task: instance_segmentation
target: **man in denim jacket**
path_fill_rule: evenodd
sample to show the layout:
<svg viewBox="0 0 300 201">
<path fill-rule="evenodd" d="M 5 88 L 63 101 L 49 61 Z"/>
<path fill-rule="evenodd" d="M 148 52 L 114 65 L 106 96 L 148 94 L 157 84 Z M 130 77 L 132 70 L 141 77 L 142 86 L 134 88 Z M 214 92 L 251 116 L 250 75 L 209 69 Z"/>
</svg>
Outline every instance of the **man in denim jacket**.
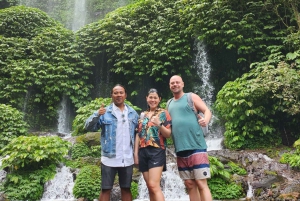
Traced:
<svg viewBox="0 0 300 201">
<path fill-rule="evenodd" d="M 112 103 L 104 109 L 104 104 L 86 120 L 85 129 L 91 131 L 98 131 L 101 127 L 101 177 L 102 181 L 101 188 L 101 192 L 99 197 L 99 201 L 109 201 L 111 192 L 116 174 L 118 173 L 119 179 L 119 183 L 121 190 L 121 195 L 122 201 L 132 201 L 132 197 L 130 189 L 131 185 L 133 170 L 134 159 L 133 155 L 135 136 L 135 129 L 138 123 L 138 114 L 133 108 L 124 103 L 127 96 L 126 89 L 121 85 L 117 84 L 112 90 L 111 95 L 113 103 Z"/>
</svg>

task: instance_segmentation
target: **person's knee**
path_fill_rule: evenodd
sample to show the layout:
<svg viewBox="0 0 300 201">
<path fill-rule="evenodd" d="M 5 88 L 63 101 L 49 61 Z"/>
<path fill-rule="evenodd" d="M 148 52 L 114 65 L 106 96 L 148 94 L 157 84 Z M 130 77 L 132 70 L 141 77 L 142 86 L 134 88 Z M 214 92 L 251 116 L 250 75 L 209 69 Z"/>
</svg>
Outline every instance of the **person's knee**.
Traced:
<svg viewBox="0 0 300 201">
<path fill-rule="evenodd" d="M 149 190 L 149 191 L 153 192 L 159 189 L 160 188 L 160 184 L 156 182 L 152 181 L 148 181 L 147 186 L 147 187 Z"/>
<path fill-rule="evenodd" d="M 208 188 L 207 180 L 198 180 L 197 182 L 199 190 L 202 190 Z"/>
<path fill-rule="evenodd" d="M 111 189 L 102 189 L 101 192 L 103 194 L 110 194 L 111 193 Z"/>
<path fill-rule="evenodd" d="M 196 183 L 192 180 L 185 180 L 184 183 L 187 189 L 191 189 L 196 188 Z"/>
<path fill-rule="evenodd" d="M 131 192 L 130 188 L 121 188 L 121 192 L 124 193 L 131 193 Z"/>
</svg>

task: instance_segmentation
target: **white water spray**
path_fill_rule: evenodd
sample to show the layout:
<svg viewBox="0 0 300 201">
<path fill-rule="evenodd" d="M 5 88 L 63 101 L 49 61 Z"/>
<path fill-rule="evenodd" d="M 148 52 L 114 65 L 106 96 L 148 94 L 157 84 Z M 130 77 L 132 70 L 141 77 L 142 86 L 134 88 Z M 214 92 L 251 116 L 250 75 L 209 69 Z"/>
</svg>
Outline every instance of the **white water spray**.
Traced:
<svg viewBox="0 0 300 201">
<path fill-rule="evenodd" d="M 84 0 L 75 0 L 73 20 L 72 26 L 72 30 L 75 31 L 76 31 L 82 27 L 86 24 L 86 12 L 87 14 L 86 5 L 86 1 Z"/>
<path fill-rule="evenodd" d="M 62 134 L 66 136 L 70 135 L 70 130 L 71 126 L 70 119 L 70 110 L 68 102 L 68 98 L 65 96 L 64 95 L 60 104 L 60 109 L 58 111 L 58 125 L 57 127 L 58 133 Z"/>
<path fill-rule="evenodd" d="M 203 42 L 199 41 L 195 41 L 194 48 L 197 52 L 195 56 L 194 66 L 197 70 L 197 74 L 202 81 L 202 84 L 194 87 L 194 91 L 197 93 L 201 94 L 201 98 L 205 101 L 208 106 L 212 105 L 214 89 L 213 85 L 210 83 L 210 79 L 211 67 L 208 58 L 205 44 Z"/>
<path fill-rule="evenodd" d="M 183 182 L 179 175 L 176 163 L 170 163 L 168 164 L 167 165 L 167 171 L 163 172 L 161 180 L 161 186 L 165 199 L 165 200 L 170 201 L 186 201 L 190 200 L 185 190 L 185 187 Z M 139 180 L 139 193 L 138 198 L 134 201 L 148 201 L 149 199 L 149 195 L 147 187 L 143 177 L 142 175 Z"/>
<path fill-rule="evenodd" d="M 51 180 L 45 183 L 44 188 L 45 190 L 42 198 L 41 201 L 60 200 L 75 200 L 75 199 L 72 193 L 73 191 L 74 183 L 72 174 L 69 167 L 64 166 L 61 168 L 57 168 L 57 172 L 54 178 L 54 179 Z"/>
</svg>

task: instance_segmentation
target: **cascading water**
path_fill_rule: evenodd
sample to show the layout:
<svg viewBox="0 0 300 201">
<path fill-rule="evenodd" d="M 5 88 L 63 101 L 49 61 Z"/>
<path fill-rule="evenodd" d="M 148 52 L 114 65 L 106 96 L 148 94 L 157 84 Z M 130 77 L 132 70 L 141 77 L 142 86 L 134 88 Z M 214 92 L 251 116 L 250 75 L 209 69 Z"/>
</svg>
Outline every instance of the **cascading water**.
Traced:
<svg viewBox="0 0 300 201">
<path fill-rule="evenodd" d="M 212 104 L 214 89 L 213 85 L 210 83 L 210 79 L 211 67 L 208 58 L 205 44 L 203 42 L 199 41 L 195 41 L 194 48 L 196 52 L 194 64 L 194 68 L 196 68 L 197 72 L 197 74 L 202 81 L 202 84 L 194 86 L 194 92 L 197 93 L 201 94 L 201 98 L 205 101 L 208 106 L 211 106 Z"/>
<path fill-rule="evenodd" d="M 167 171 L 162 174 L 161 182 L 161 186 L 165 199 L 166 200 L 171 201 L 180 200 L 184 201 L 185 200 L 189 200 L 188 197 L 187 193 L 186 193 L 184 184 L 182 180 L 179 176 L 176 163 L 168 163 L 167 166 Z M 143 177 L 142 175 L 139 180 L 139 193 L 138 198 L 134 201 L 144 201 L 149 200 L 149 196 L 147 187 Z"/>
<path fill-rule="evenodd" d="M 86 1 L 84 0 L 75 0 L 74 11 L 74 16 L 72 26 L 72 30 L 75 31 L 76 31 L 82 27 L 86 24 L 86 12 L 87 14 L 86 7 Z"/>
<path fill-rule="evenodd" d="M 60 168 L 57 168 L 57 172 L 54 178 L 46 183 L 44 186 L 45 191 L 41 200 L 41 201 L 60 200 L 76 200 L 72 194 L 74 185 L 73 177 L 69 167 L 64 166 Z"/>
<path fill-rule="evenodd" d="M 69 102 L 67 96 L 63 96 L 62 100 L 60 104 L 60 107 L 58 111 L 58 124 L 57 129 L 59 134 L 63 134 L 66 138 L 67 137 L 70 135 L 71 122 L 70 124 L 70 108 L 68 102 Z"/>
<path fill-rule="evenodd" d="M 196 69 L 199 79 L 201 79 L 201 84 L 195 86 L 194 88 L 194 92 L 198 94 L 199 94 L 202 99 L 206 103 L 208 107 L 212 106 L 213 102 L 214 87 L 211 83 L 210 79 L 211 73 L 211 66 L 208 60 L 208 55 L 205 44 L 201 41 L 196 40 L 194 44 L 194 49 L 196 52 L 194 64 L 194 68 Z M 212 115 L 212 117 L 208 127 L 204 128 L 203 129 L 207 137 L 206 138 L 207 143 L 208 147 L 208 150 L 218 150 L 222 149 L 222 145 L 221 144 L 223 140 L 223 135 L 222 126 L 219 125 L 215 122 L 218 122 L 218 118 L 214 115 Z"/>
</svg>

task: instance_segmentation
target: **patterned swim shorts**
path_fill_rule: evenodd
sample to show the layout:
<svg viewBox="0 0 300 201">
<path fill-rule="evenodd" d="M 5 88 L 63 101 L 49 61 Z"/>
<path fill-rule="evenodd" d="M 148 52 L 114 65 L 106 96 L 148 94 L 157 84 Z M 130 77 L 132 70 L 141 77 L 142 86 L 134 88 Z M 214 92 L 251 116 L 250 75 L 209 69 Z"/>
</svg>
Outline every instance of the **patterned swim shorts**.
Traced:
<svg viewBox="0 0 300 201">
<path fill-rule="evenodd" d="M 211 177 L 210 170 L 210 168 L 208 156 L 206 149 L 198 149 L 196 150 L 189 150 L 185 151 L 177 152 L 177 164 L 180 177 L 184 180 L 191 179 L 195 179 L 197 180 L 202 179 L 206 179 Z"/>
</svg>

